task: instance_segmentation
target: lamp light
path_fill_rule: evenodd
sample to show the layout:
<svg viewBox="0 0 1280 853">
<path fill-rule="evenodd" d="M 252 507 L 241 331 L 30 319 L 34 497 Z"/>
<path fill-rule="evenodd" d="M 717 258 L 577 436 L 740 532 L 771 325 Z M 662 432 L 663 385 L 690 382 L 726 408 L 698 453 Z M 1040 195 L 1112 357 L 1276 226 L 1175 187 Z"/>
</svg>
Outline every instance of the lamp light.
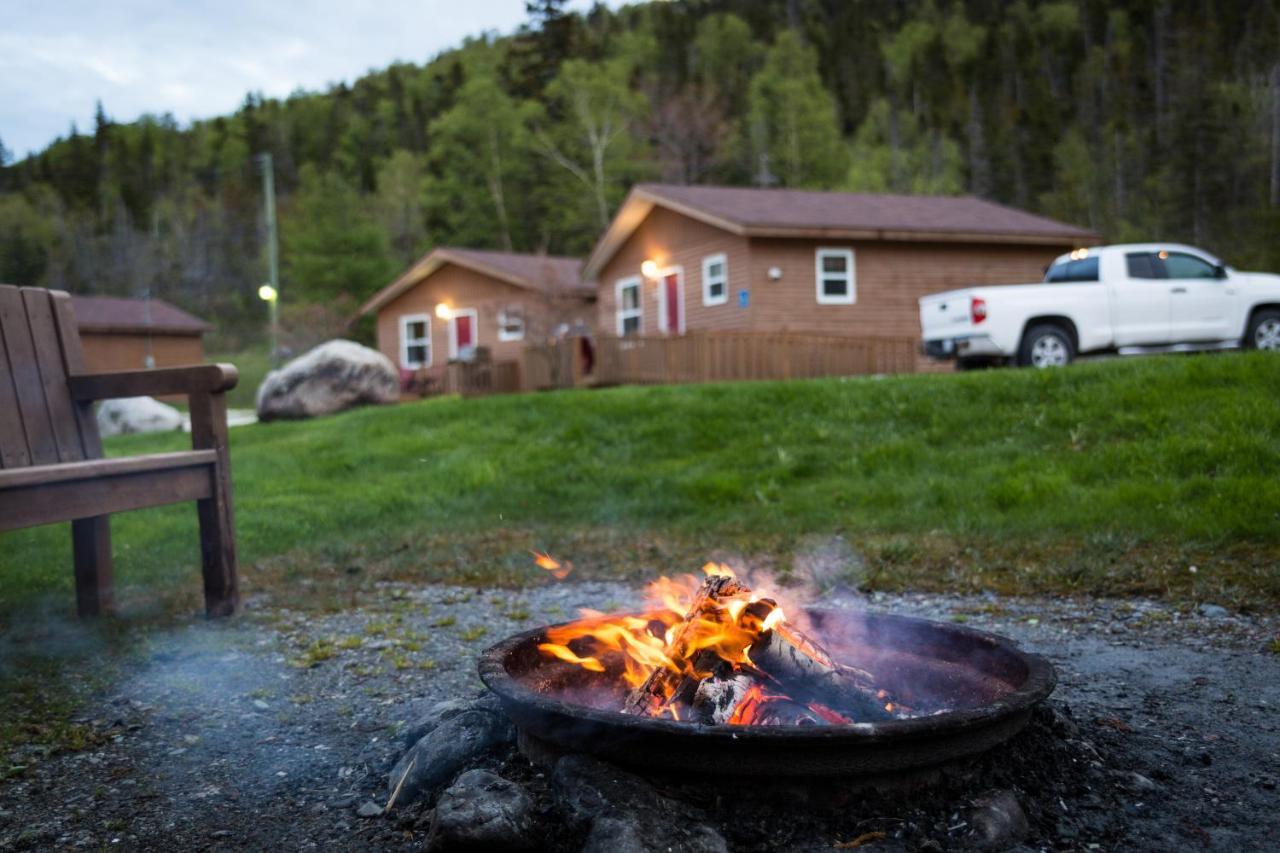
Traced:
<svg viewBox="0 0 1280 853">
<path fill-rule="evenodd" d="M 657 262 L 651 259 L 646 259 L 641 265 L 641 272 L 644 277 L 650 279 L 656 279 L 660 272 Z"/>
<path fill-rule="evenodd" d="M 438 318 L 446 321 L 450 319 L 452 315 L 452 312 L 448 304 L 444 303 L 439 303 L 435 309 L 435 313 Z"/>
<path fill-rule="evenodd" d="M 779 281 L 782 277 L 782 268 L 775 266 L 769 268 L 767 273 L 770 281 Z"/>
<path fill-rule="evenodd" d="M 269 284 L 262 284 L 258 290 L 258 295 L 261 300 L 267 302 L 274 302 L 278 296 L 276 289 Z"/>
</svg>

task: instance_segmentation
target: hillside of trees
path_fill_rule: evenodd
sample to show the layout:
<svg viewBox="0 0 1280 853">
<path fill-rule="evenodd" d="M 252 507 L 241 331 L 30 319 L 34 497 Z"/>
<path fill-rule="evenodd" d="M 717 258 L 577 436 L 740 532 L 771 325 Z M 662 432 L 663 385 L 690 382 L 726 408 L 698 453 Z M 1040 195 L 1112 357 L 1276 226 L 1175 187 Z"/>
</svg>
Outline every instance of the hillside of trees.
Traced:
<svg viewBox="0 0 1280 853">
<path fill-rule="evenodd" d="M 155 294 L 218 322 L 222 343 L 238 345 L 260 335 L 262 312 L 253 295 L 266 274 L 261 180 L 255 154 L 272 153 L 279 196 L 283 307 L 289 321 L 314 327 L 339 322 L 398 271 L 432 245 L 449 244 L 568 254 L 585 254 L 631 184 L 639 180 L 980 195 L 1100 230 L 1109 240 L 1179 239 L 1206 247 L 1240 268 L 1280 269 L 1280 11 L 1275 0 L 1141 0 L 1119 6 L 1097 0 L 683 0 L 565 14 L 562 0 L 536 0 L 518 33 L 476 37 L 421 64 L 399 64 L 327 90 L 271 99 L 250 93 L 237 113 L 182 126 L 167 114 L 118 123 L 101 104 L 93 127 L 70 132 L 34 156 L 12 163 L 0 144 L 0 281 L 51 286 L 84 293 Z"/>
</svg>

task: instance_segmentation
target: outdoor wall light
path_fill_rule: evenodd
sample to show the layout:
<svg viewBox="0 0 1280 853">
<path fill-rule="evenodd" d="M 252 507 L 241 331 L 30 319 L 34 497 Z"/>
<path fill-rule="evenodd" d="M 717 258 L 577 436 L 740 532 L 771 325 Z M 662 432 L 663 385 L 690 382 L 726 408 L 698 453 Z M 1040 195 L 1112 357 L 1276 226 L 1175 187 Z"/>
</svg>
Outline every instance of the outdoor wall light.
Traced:
<svg viewBox="0 0 1280 853">
<path fill-rule="evenodd" d="M 644 277 L 650 279 L 657 279 L 660 270 L 657 263 L 651 259 L 646 259 L 641 265 L 641 272 Z"/>
<path fill-rule="evenodd" d="M 782 277 L 782 271 L 780 267 L 775 266 L 768 268 L 767 274 L 770 281 L 779 281 Z"/>
<path fill-rule="evenodd" d="M 450 307 L 445 303 L 439 303 L 435 309 L 435 314 L 439 319 L 447 321 L 451 318 L 452 313 Z"/>
</svg>

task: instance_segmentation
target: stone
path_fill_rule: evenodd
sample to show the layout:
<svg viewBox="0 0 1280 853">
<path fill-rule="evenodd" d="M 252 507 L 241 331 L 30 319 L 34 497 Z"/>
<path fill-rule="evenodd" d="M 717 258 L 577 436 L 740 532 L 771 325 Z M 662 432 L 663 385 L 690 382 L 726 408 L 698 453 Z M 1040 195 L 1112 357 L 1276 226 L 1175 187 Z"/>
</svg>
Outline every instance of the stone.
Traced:
<svg viewBox="0 0 1280 853">
<path fill-rule="evenodd" d="M 97 408 L 97 422 L 101 436 L 111 436 L 125 434 L 175 431 L 182 429 L 184 417 L 178 410 L 151 397 L 144 396 L 101 401 Z"/>
<path fill-rule="evenodd" d="M 588 831 L 587 850 L 621 853 L 628 851 L 681 851 L 685 853 L 727 853 L 727 844 L 719 832 L 707 824 L 706 815 L 693 806 L 660 795 L 640 777 L 609 764 L 583 755 L 568 755 L 558 761 L 551 777 L 557 805 L 572 828 Z"/>
<path fill-rule="evenodd" d="M 388 776 L 388 794 L 395 797 L 394 807 L 400 807 L 419 799 L 451 780 L 462 769 L 483 755 L 514 741 L 514 728 L 509 721 L 484 710 L 472 708 L 460 712 L 441 722 L 418 740 L 401 758 Z"/>
<path fill-rule="evenodd" d="M 406 749 L 410 748 L 424 736 L 434 730 L 439 724 L 468 710 L 478 710 L 493 714 L 501 719 L 506 719 L 497 698 L 487 691 L 471 699 L 461 698 L 447 699 L 436 704 L 407 727 L 401 735 L 401 739 Z"/>
<path fill-rule="evenodd" d="M 399 397 L 399 374 L 390 360 L 377 351 L 339 338 L 322 344 L 268 374 L 258 389 L 256 407 L 259 420 L 300 419 L 334 413 L 360 405 L 395 403 Z"/>
<path fill-rule="evenodd" d="M 976 801 L 969 820 L 980 846 L 989 849 L 1005 849 L 1025 837 L 1029 830 L 1029 823 L 1017 798 L 1006 789 L 989 793 Z"/>
<path fill-rule="evenodd" d="M 435 850 L 473 849 L 478 850 L 524 850 L 535 846 L 531 837 L 533 822 L 534 802 L 521 786 L 487 770 L 477 769 L 463 772 L 440 796 L 435 807 L 435 817 L 428 840 L 428 849 Z"/>
<path fill-rule="evenodd" d="M 645 843 L 642 829 L 635 820 L 605 816 L 597 819 L 592 823 L 590 831 L 581 853 L 648 853 L 649 848 Z"/>
<path fill-rule="evenodd" d="M 1126 780 L 1130 787 L 1136 790 L 1143 791 L 1153 791 L 1159 788 L 1158 784 L 1148 777 L 1136 772 L 1131 772 L 1126 775 Z"/>
<path fill-rule="evenodd" d="M 1208 603 L 1201 603 L 1198 608 L 1199 613 L 1206 618 L 1215 619 L 1223 618 L 1229 615 L 1229 611 L 1224 607 L 1219 605 Z"/>
<path fill-rule="evenodd" d="M 370 800 L 366 800 L 358 807 L 357 812 L 358 816 L 365 818 L 371 818 L 379 816 L 383 813 L 383 808 Z"/>
</svg>

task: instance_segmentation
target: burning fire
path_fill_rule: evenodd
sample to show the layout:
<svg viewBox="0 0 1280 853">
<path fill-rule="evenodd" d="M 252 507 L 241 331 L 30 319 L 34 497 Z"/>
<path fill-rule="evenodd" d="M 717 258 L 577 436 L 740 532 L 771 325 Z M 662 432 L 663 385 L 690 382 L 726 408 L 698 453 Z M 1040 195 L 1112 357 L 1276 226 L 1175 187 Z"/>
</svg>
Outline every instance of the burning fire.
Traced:
<svg viewBox="0 0 1280 853">
<path fill-rule="evenodd" d="M 619 688 L 624 713 L 729 725 L 847 724 L 863 718 L 887 719 L 900 709 L 884 690 L 876 691 L 868 673 L 837 663 L 817 642 L 789 623 L 777 598 L 744 583 L 726 564 L 706 563 L 701 580 L 695 574 L 657 580 L 647 588 L 647 609 L 637 614 L 607 614 L 585 610 L 578 621 L 548 629 L 539 649 L 543 654 L 601 675 Z M 558 561 L 534 551 L 538 565 L 560 579 L 567 574 Z"/>
</svg>

